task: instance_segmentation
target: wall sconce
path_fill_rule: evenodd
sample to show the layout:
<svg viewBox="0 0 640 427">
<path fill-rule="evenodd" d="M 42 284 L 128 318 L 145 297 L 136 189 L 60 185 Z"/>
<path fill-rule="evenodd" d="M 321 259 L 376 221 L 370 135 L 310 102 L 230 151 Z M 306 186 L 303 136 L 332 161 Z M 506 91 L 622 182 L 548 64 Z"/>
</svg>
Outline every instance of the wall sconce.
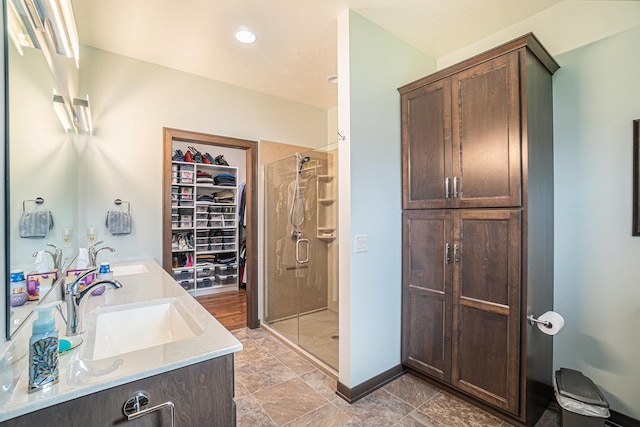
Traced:
<svg viewBox="0 0 640 427">
<path fill-rule="evenodd" d="M 74 128 L 66 103 L 63 97 L 57 93 L 54 87 L 53 94 L 53 107 L 64 129 L 67 133 Z"/>
<path fill-rule="evenodd" d="M 36 29 L 47 34 L 55 47 L 57 53 L 74 59 L 77 67 L 79 68 L 79 41 L 72 8 L 70 0 L 23 0 L 26 7 L 29 13 L 31 22 Z"/>
<path fill-rule="evenodd" d="M 39 44 L 35 35 L 33 28 L 21 1 L 17 0 L 12 0 L 7 2 L 8 8 L 8 14 L 7 18 L 8 30 L 9 35 L 21 56 L 24 54 L 22 49 L 23 47 L 40 48 Z"/>
<path fill-rule="evenodd" d="M 73 98 L 73 106 L 75 113 L 75 122 L 78 130 L 82 131 L 86 133 L 92 134 L 93 129 L 88 94 L 86 99 Z"/>
</svg>

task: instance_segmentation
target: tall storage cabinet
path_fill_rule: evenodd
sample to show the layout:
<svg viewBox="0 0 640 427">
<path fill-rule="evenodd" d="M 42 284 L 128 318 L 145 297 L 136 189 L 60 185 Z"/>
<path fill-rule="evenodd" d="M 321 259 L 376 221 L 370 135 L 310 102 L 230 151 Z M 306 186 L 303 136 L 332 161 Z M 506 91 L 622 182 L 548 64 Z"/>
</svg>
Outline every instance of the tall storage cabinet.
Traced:
<svg viewBox="0 0 640 427">
<path fill-rule="evenodd" d="M 538 315 L 553 308 L 553 152 L 551 76 L 559 67 L 531 33 L 494 49 L 400 88 L 402 116 L 403 200 L 403 306 L 402 361 L 409 369 L 434 379 L 484 404 L 512 422 L 533 426 L 550 401 L 546 393 L 552 377 L 552 339 L 529 326 L 526 320 L 528 314 Z"/>
</svg>

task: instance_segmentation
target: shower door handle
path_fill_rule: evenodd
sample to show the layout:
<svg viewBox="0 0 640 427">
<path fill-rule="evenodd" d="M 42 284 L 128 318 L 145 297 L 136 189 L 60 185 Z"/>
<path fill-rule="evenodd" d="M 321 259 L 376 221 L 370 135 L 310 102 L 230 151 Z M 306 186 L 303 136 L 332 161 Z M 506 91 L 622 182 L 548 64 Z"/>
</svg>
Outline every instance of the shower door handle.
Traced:
<svg viewBox="0 0 640 427">
<path fill-rule="evenodd" d="M 304 264 L 308 262 L 309 260 L 309 247 L 310 243 L 309 239 L 304 238 L 296 240 L 296 260 L 298 264 Z M 302 242 L 306 244 L 306 255 L 305 253 L 306 258 L 301 260 L 300 255 L 300 243 Z"/>
</svg>

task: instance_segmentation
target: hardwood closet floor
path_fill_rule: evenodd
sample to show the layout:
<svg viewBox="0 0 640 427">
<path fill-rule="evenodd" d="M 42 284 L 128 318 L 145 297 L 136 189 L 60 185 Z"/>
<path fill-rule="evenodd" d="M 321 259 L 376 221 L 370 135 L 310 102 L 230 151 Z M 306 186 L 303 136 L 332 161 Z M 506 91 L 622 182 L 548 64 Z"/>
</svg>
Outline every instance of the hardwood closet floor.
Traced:
<svg viewBox="0 0 640 427">
<path fill-rule="evenodd" d="M 201 305 L 230 331 L 246 327 L 246 289 L 240 289 L 240 290 L 196 297 L 196 299 Z"/>
</svg>

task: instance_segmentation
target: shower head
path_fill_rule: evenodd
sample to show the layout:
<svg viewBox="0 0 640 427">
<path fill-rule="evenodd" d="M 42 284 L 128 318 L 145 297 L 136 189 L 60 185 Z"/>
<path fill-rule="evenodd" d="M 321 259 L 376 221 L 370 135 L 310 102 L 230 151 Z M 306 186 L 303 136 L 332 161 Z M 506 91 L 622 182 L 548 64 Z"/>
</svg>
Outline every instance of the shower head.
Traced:
<svg viewBox="0 0 640 427">
<path fill-rule="evenodd" d="M 296 152 L 294 155 L 294 156 L 299 163 L 298 164 L 298 173 L 301 173 L 302 169 L 303 169 L 303 165 L 311 160 L 309 156 L 303 156 Z"/>
</svg>

